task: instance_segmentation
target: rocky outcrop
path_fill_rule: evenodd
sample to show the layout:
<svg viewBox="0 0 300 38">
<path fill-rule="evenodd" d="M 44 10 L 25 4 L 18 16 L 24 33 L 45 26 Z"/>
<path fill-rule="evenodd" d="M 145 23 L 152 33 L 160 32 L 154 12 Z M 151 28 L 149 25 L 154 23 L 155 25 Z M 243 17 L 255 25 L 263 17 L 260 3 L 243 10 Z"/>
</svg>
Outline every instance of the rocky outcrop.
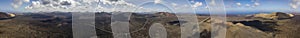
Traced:
<svg viewBox="0 0 300 38">
<path fill-rule="evenodd" d="M 277 25 L 276 22 L 277 21 L 271 21 L 255 20 L 248 20 L 242 21 L 244 20 L 239 20 L 237 21 L 227 21 L 225 24 L 227 28 L 226 37 L 227 38 L 273 38 L 275 33 L 273 32 L 276 32 L 276 29 L 273 27 Z M 201 25 L 200 26 L 201 37 L 204 37 L 211 38 L 204 35 L 210 34 L 210 33 L 212 29 L 211 28 L 211 19 L 208 18 L 202 21 L 200 21 Z"/>
<path fill-rule="evenodd" d="M 3 19 L 8 19 L 13 18 L 17 15 L 10 13 L 0 12 L 0 20 Z"/>
<path fill-rule="evenodd" d="M 276 15 L 278 19 L 287 19 L 295 17 L 293 16 L 295 15 L 291 14 L 281 12 L 277 12 Z"/>
<path fill-rule="evenodd" d="M 272 38 L 272 34 L 269 34 L 258 29 L 250 27 L 251 26 L 247 26 L 241 23 L 238 23 L 228 26 L 229 28 L 228 27 L 226 34 L 227 32 L 226 37 L 227 38 Z"/>
<path fill-rule="evenodd" d="M 175 14 L 167 12 L 157 12 L 159 13 L 155 13 L 155 14 L 168 17 L 175 16 L 177 16 Z"/>
<path fill-rule="evenodd" d="M 287 19 L 295 17 L 293 16 L 295 15 L 291 14 L 280 12 L 274 12 L 270 14 L 260 13 L 262 14 L 257 14 L 253 15 L 253 17 L 267 19 L 271 19 L 275 20 L 280 19 L 278 20 L 283 19 Z"/>
</svg>

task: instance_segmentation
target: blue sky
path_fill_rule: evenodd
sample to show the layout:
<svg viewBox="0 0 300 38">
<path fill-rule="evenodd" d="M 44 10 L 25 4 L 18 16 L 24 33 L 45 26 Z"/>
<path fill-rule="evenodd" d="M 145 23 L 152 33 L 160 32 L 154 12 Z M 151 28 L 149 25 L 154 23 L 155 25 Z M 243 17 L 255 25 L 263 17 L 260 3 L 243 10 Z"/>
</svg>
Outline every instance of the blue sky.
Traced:
<svg viewBox="0 0 300 38">
<path fill-rule="evenodd" d="M 226 8 L 227 13 L 236 13 L 240 14 L 241 12 L 245 13 L 246 12 L 253 13 L 268 12 L 293 12 L 293 9 L 289 6 L 291 5 L 289 5 L 292 0 L 259 0 L 255 2 L 259 3 L 259 5 L 254 7 L 251 7 L 251 6 L 255 4 L 256 3 L 251 0 L 224 0 L 225 10 Z M 203 10 L 203 9 L 200 8 L 204 8 L 204 5 L 203 7 L 199 7 L 199 9 L 197 10 Z M 250 6 L 250 7 L 244 6 L 247 4 L 251 5 Z M 235 3 L 239 3 L 242 5 L 240 6 L 239 6 Z M 206 1 L 204 0 L 194 0 L 197 1 Z M 299 10 L 299 8 L 296 9 Z M 204 11 L 208 11 L 206 10 L 204 10 Z M 200 12 L 201 12 L 201 11 L 197 11 Z M 297 12 L 299 12 L 298 10 Z"/>
<path fill-rule="evenodd" d="M 11 5 L 13 1 L 14 0 L 1 0 L 0 3 L 0 7 L 1 5 L 0 10 L 1 11 L 8 12 L 12 12 L 16 11 L 20 12 L 24 11 L 24 8 L 14 9 Z M 20 7 L 26 7 L 24 6 L 31 4 L 29 3 L 22 3 L 25 4 Z"/>
<path fill-rule="evenodd" d="M 293 12 L 295 11 L 291 8 L 290 4 L 292 0 L 259 0 L 255 1 L 251 0 L 224 0 L 225 8 L 228 14 L 229 13 L 234 13 L 247 12 L 251 13 L 256 12 Z M 28 10 L 24 8 L 27 6 L 30 6 L 32 1 L 27 3 L 26 2 L 22 2 L 24 3 L 19 7 L 21 8 L 14 9 L 11 5 L 13 2 L 13 0 L 1 0 L 0 3 L 0 11 L 14 11 L 23 12 Z M 202 2 L 200 3 L 204 4 L 196 8 L 196 12 L 199 13 L 208 13 L 208 9 L 207 11 L 206 6 L 205 0 L 188 0 L 189 3 L 193 5 L 194 4 L 197 2 Z M 126 0 L 127 3 L 134 3 L 132 4 L 138 3 L 140 3 L 135 0 Z M 154 8 L 161 7 L 161 6 L 146 5 L 145 7 Z M 178 0 L 176 4 L 183 6 L 180 1 L 178 3 Z M 255 6 L 254 7 L 255 3 L 259 3 L 259 5 Z M 236 4 L 238 3 L 242 4 L 240 6 Z M 299 11 L 298 12 L 299 8 L 295 9 L 297 10 L 298 13 Z"/>
<path fill-rule="evenodd" d="M 11 8 L 10 3 L 13 1 L 11 0 L 1 0 L 0 3 L 1 1 L 0 6 L 1 6 L 0 9 L 3 10 L 7 10 L 5 11 L 12 10 L 12 6 Z"/>
</svg>

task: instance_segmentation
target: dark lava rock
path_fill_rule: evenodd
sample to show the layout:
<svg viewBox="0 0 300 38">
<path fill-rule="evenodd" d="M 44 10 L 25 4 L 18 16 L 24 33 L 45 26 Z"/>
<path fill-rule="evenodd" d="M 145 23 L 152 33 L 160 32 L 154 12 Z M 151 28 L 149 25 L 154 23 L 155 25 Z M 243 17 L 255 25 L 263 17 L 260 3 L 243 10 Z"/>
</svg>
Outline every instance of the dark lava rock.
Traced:
<svg viewBox="0 0 300 38">
<path fill-rule="evenodd" d="M 233 22 L 234 24 L 241 23 L 245 25 L 246 26 L 248 26 L 256 28 L 263 31 L 268 31 L 269 32 L 276 31 L 274 28 L 274 26 L 277 26 L 276 22 L 265 22 L 257 20 L 252 20 L 254 21 L 235 21 Z"/>
<path fill-rule="evenodd" d="M 276 12 L 276 15 L 278 19 L 288 19 L 294 17 L 294 15 L 281 12 Z"/>
<path fill-rule="evenodd" d="M 14 17 L 16 15 L 14 14 L 10 15 L 10 13 L 0 12 L 0 20 L 6 19 L 10 19 Z"/>
</svg>

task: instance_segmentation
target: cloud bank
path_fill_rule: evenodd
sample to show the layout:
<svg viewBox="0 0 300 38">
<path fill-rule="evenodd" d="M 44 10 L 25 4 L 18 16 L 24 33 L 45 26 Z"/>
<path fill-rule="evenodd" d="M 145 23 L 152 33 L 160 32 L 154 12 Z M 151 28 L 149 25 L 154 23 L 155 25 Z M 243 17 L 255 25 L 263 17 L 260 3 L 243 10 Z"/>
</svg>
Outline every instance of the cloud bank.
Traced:
<svg viewBox="0 0 300 38">
<path fill-rule="evenodd" d="M 55 11 L 68 12 L 103 12 L 101 11 L 106 12 L 113 12 L 117 11 L 128 12 L 134 12 L 135 10 L 127 10 L 130 9 L 137 9 L 137 10 L 147 12 L 154 11 L 156 11 L 150 8 L 148 8 L 138 7 L 137 4 L 133 4 L 134 2 L 132 4 L 132 1 L 128 2 L 128 0 L 13 0 L 15 1 L 11 4 L 14 8 L 18 8 L 24 3 L 29 3 L 31 4 L 27 5 L 24 7 L 22 8 L 25 8 L 25 11 L 32 12 L 51 12 Z M 203 5 L 202 2 L 195 2 L 190 4 L 192 4 L 191 6 L 187 4 L 166 3 L 168 2 L 161 0 L 152 0 L 155 4 L 164 3 L 170 4 L 172 6 L 179 9 L 185 10 L 187 8 L 191 7 L 195 8 L 199 7 Z M 140 1 L 143 2 L 143 0 Z M 186 1 L 189 2 L 191 1 Z"/>
</svg>

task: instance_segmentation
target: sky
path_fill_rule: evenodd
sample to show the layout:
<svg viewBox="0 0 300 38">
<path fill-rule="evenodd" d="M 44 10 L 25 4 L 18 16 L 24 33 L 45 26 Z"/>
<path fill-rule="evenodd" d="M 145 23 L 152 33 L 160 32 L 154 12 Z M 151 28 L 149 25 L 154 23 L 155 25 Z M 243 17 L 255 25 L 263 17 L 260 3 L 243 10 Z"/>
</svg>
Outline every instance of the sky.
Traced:
<svg viewBox="0 0 300 38">
<path fill-rule="evenodd" d="M 4 11 L 12 10 L 12 6 L 11 8 L 10 3 L 13 1 L 11 0 L 2 0 L 0 4 L 1 7 L 0 8 L 1 11 L 6 10 Z"/>
<path fill-rule="evenodd" d="M 1 0 L 0 3 L 0 11 L 8 11 L 27 12 L 51 12 L 55 11 L 70 12 L 97 12 L 101 11 L 110 12 L 118 11 L 127 12 L 155 12 L 159 11 L 174 12 L 188 12 L 205 13 L 209 13 L 208 10 L 207 5 L 210 5 L 206 3 L 205 0 Z M 253 13 L 258 12 L 256 13 L 263 12 L 299 12 L 300 0 L 223 0 L 225 7 L 225 11 L 226 9 L 227 13 L 237 13 L 235 14 L 244 13 Z"/>
</svg>

